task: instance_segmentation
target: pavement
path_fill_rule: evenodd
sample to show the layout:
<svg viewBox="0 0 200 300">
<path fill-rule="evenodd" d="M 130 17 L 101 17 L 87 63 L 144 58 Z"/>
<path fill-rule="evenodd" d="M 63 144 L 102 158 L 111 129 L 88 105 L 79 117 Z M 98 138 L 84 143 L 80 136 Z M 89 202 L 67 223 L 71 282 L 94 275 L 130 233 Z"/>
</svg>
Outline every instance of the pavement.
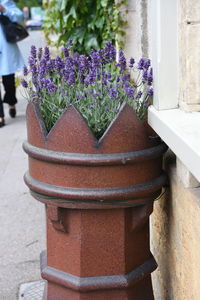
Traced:
<svg viewBox="0 0 200 300">
<path fill-rule="evenodd" d="M 18 101 L 17 108 L 17 118 L 11 119 L 8 114 L 8 109 L 5 105 L 5 116 L 6 126 L 0 128 L 0 229 L 0 300 L 12 300 L 19 299 L 19 291 L 21 284 L 40 280 L 40 265 L 39 260 L 40 252 L 45 249 L 45 222 L 44 205 L 31 197 L 28 189 L 24 183 L 23 176 L 28 167 L 28 158 L 22 148 L 23 141 L 26 140 L 26 133 L 25 114 L 27 102 L 22 96 L 22 91 L 19 87 L 17 94 Z M 27 300 L 32 300 L 37 298 L 31 298 Z"/>
</svg>

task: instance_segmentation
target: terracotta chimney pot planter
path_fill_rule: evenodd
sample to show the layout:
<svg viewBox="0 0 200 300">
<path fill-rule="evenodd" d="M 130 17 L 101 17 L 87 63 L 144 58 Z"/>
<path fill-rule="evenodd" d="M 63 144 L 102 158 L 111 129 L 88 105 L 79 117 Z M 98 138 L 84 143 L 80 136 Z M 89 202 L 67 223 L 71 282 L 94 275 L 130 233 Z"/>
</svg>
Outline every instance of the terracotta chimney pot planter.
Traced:
<svg viewBox="0 0 200 300">
<path fill-rule="evenodd" d="M 53 300 L 126 300 L 154 300 L 151 281 L 151 273 L 157 266 L 149 248 L 149 217 L 153 209 L 153 201 L 160 195 L 161 189 L 166 181 L 166 177 L 162 170 L 162 155 L 167 149 L 166 145 L 155 138 L 149 138 L 145 128 L 135 115 L 131 107 L 126 104 L 101 139 L 97 140 L 77 110 L 72 105 L 67 109 L 47 135 L 38 109 L 33 103 L 29 103 L 27 110 L 27 120 L 28 140 L 23 144 L 24 149 L 29 156 L 29 170 L 25 175 L 25 181 L 28 186 L 33 197 L 45 204 L 47 221 L 47 251 L 41 254 L 41 275 L 47 282 L 44 299 Z"/>
</svg>

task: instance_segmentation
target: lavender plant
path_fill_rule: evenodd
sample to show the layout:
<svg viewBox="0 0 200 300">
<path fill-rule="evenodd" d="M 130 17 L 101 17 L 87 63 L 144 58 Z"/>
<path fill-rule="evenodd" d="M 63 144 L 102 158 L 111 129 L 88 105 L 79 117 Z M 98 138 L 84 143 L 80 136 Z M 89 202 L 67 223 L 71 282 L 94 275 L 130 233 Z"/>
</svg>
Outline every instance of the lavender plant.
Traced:
<svg viewBox="0 0 200 300">
<path fill-rule="evenodd" d="M 134 109 L 137 115 L 142 121 L 146 119 L 147 108 L 153 93 L 152 85 L 153 77 L 149 59 L 141 58 L 137 64 L 133 58 L 127 63 L 123 51 L 119 50 L 119 59 L 116 63 L 116 50 L 111 42 L 106 42 L 105 47 L 97 51 L 91 50 L 90 56 L 75 54 L 72 53 L 69 48 L 63 48 L 61 55 L 54 58 L 51 57 L 48 47 L 38 49 L 34 46 L 31 47 L 31 54 L 28 61 L 28 66 L 24 68 L 24 77 L 20 82 L 26 90 L 30 101 L 38 102 L 47 131 L 49 131 L 67 107 L 72 104 L 78 109 L 86 121 L 96 137 L 100 138 L 119 111 L 122 104 L 125 100 Z"/>
</svg>

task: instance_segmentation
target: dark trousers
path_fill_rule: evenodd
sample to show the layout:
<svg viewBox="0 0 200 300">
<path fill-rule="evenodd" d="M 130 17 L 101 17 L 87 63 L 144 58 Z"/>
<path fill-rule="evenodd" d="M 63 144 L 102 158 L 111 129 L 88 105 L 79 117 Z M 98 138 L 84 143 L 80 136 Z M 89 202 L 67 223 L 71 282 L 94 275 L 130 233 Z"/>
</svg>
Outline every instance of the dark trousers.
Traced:
<svg viewBox="0 0 200 300">
<path fill-rule="evenodd" d="M 3 103 L 6 103 L 10 105 L 11 106 L 15 105 L 17 102 L 16 95 L 15 78 L 15 74 L 12 74 L 8 75 L 2 76 L 2 80 L 5 92 L 4 97 L 2 100 L 1 93 L 0 91 L 0 117 L 4 117 L 4 114 Z"/>
</svg>

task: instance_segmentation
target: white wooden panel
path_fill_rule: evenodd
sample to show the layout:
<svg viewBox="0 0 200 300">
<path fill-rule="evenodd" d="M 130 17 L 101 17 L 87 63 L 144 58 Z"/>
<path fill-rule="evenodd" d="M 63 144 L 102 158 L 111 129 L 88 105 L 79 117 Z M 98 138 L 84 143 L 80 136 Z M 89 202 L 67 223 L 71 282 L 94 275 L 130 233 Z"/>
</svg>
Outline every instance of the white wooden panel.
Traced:
<svg viewBox="0 0 200 300">
<path fill-rule="evenodd" d="M 154 77 L 154 105 L 158 110 L 174 108 L 178 107 L 178 46 L 177 33 L 178 23 L 177 0 L 151 0 L 149 15 L 150 19 L 151 32 L 151 36 L 152 46 L 151 44 L 152 61 Z"/>
</svg>

